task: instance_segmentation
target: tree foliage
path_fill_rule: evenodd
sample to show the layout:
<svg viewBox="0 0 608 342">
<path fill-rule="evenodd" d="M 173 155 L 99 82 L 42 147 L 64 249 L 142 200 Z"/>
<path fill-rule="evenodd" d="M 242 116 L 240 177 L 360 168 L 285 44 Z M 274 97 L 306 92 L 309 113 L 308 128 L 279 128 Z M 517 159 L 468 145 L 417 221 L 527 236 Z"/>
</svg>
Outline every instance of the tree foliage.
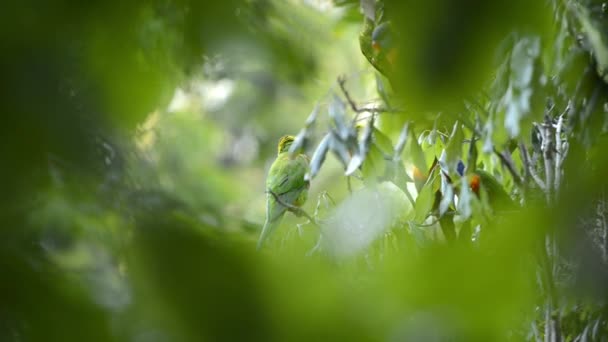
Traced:
<svg viewBox="0 0 608 342">
<path fill-rule="evenodd" d="M 208 2 L 180 0 L 155 0 L 127 4 L 115 1 L 82 3 L 24 1 L 2 11 L 3 124 L 0 133 L 2 195 L 0 199 L 0 341 L 372 340 L 605 340 L 608 261 L 608 228 L 606 213 L 607 49 L 606 4 L 589 0 L 488 2 L 441 0 L 426 2 L 380 0 L 288 1 L 265 0 Z M 264 221 L 265 175 L 275 155 L 277 139 L 288 133 L 296 137 L 288 153 L 308 153 L 311 162 L 305 177 L 312 185 L 301 217 L 288 214 L 261 252 L 254 249 Z"/>
</svg>

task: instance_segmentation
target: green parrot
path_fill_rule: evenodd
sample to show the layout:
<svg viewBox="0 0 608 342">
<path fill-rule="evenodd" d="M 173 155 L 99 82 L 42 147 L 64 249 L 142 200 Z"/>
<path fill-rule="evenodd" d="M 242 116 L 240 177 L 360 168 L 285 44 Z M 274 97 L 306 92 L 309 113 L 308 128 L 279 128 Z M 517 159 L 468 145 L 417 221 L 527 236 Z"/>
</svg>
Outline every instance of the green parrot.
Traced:
<svg viewBox="0 0 608 342">
<path fill-rule="evenodd" d="M 500 183 L 488 172 L 478 169 L 473 172 L 470 182 L 470 189 L 479 197 L 481 188 L 483 188 L 487 194 L 489 204 L 492 209 L 500 211 L 512 209 L 516 207 L 515 203 L 508 194 Z"/>
<path fill-rule="evenodd" d="M 391 25 L 387 22 L 375 25 L 373 21 L 367 18 L 366 18 L 359 36 L 359 40 L 360 48 L 363 54 L 374 68 L 376 68 L 383 76 L 390 78 L 394 68 L 395 60 L 397 56 L 396 50 L 393 46 Z"/>
<path fill-rule="evenodd" d="M 379 58 L 386 61 L 391 69 L 393 68 L 397 57 L 397 50 L 394 45 L 393 38 L 394 35 L 391 26 L 390 22 L 383 22 L 374 28 L 372 35 L 372 47 L 376 52 Z"/>
<path fill-rule="evenodd" d="M 301 207 L 306 201 L 310 184 L 304 177 L 307 171 L 309 163 L 308 157 L 304 154 L 299 153 L 290 155 L 289 150 L 294 140 L 294 136 L 286 135 L 279 139 L 277 157 L 271 166 L 266 181 L 267 196 L 266 213 L 266 220 L 264 225 L 256 248 L 260 250 L 268 238 L 276 229 L 279 225 L 286 211 L 294 211 L 280 203 Z M 272 193 L 276 195 L 280 201 L 276 200 Z M 299 215 L 295 211 L 294 214 Z"/>
</svg>

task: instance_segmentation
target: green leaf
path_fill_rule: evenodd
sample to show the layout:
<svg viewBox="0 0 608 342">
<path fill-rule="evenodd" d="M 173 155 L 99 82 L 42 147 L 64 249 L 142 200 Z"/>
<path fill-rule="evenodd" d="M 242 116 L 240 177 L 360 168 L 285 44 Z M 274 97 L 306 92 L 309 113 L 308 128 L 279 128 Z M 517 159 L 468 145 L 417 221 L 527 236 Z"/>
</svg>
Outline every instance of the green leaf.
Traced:
<svg viewBox="0 0 608 342">
<path fill-rule="evenodd" d="M 439 206 L 439 215 L 442 216 L 447 212 L 453 200 L 454 196 L 454 189 L 451 183 L 447 181 L 446 177 L 442 172 L 441 179 L 442 197 Z"/>
<path fill-rule="evenodd" d="M 457 163 L 461 160 L 462 156 L 462 150 L 464 135 L 459 122 L 456 122 L 453 127 L 453 129 L 446 147 L 445 149 L 446 157 L 446 161 L 448 168 L 450 174 L 456 174 Z"/>
<path fill-rule="evenodd" d="M 415 132 L 412 129 L 412 132 L 408 151 L 412 161 L 415 167 L 423 173 L 426 173 L 427 169 L 425 156 L 416 136 Z"/>
<path fill-rule="evenodd" d="M 331 135 L 331 139 L 329 141 L 329 145 L 330 149 L 338 159 L 342 163 L 345 168 L 347 168 L 350 162 L 352 151 L 348 147 L 346 142 L 336 135 L 336 133 L 332 131 Z M 356 151 L 355 154 L 359 154 Z"/>
<path fill-rule="evenodd" d="M 531 98 L 533 94 L 533 80 L 535 73 L 535 66 L 540 54 L 540 37 L 524 37 L 515 44 L 511 57 L 511 65 L 510 84 L 502 100 L 503 104 L 506 106 L 504 124 L 510 137 L 515 138 L 519 136 L 521 120 L 531 112 Z"/>
<path fill-rule="evenodd" d="M 399 160 L 400 160 L 401 156 L 401 155 L 406 144 L 407 140 L 409 136 L 409 122 L 407 122 L 403 127 L 401 131 L 399 136 L 398 141 L 394 149 L 394 159 Z"/>
<path fill-rule="evenodd" d="M 467 162 L 466 172 L 469 173 L 475 171 L 477 162 L 478 154 L 478 153 L 476 145 L 476 137 L 473 133 L 469 147 Z"/>
<path fill-rule="evenodd" d="M 323 244 L 334 257 L 344 258 L 353 256 L 362 251 L 392 228 L 401 226 L 401 222 L 406 220 L 411 212 L 411 206 L 405 194 L 391 182 L 383 182 L 373 186 L 366 187 L 354 192 L 338 205 L 321 225 L 323 233 Z"/>
<path fill-rule="evenodd" d="M 346 111 L 344 102 L 336 95 L 334 94 L 331 102 L 328 109 L 329 115 L 333 122 L 338 135 L 341 140 L 346 141 L 350 134 L 350 130 L 349 126 L 346 121 L 346 117 L 345 112 Z"/>
<path fill-rule="evenodd" d="M 295 138 L 289 150 L 290 156 L 292 156 L 303 151 L 307 151 L 310 143 L 312 139 L 317 118 L 319 110 L 319 106 L 320 105 L 316 104 L 313 110 L 305 122 L 305 127 L 301 129 L 297 136 Z"/>
<path fill-rule="evenodd" d="M 322 165 L 325 160 L 328 150 L 329 152 L 330 143 L 332 138 L 332 134 L 328 133 L 321 141 L 312 156 L 310 166 L 310 170 L 305 176 L 305 180 L 310 180 L 316 176 L 320 170 Z"/>
<path fill-rule="evenodd" d="M 387 160 L 385 160 L 384 155 L 380 149 L 376 146 L 372 145 L 362 165 L 362 173 L 364 180 L 369 181 L 376 181 L 382 176 L 383 176 L 387 167 Z"/>
<path fill-rule="evenodd" d="M 423 222 L 426 218 L 432 209 L 435 197 L 435 192 L 434 185 L 437 175 L 436 177 L 436 173 L 431 180 L 426 182 L 416 199 L 415 210 L 415 222 Z"/>
<path fill-rule="evenodd" d="M 374 127 L 373 132 L 373 140 L 376 145 L 382 150 L 382 152 L 388 156 L 392 156 L 394 152 L 394 149 L 392 141 L 389 137 L 377 128 Z"/>
<path fill-rule="evenodd" d="M 472 198 L 474 195 L 471 190 L 468 184 L 467 178 L 466 176 L 462 178 L 463 182 L 460 187 L 460 193 L 458 197 L 458 203 L 457 208 L 460 215 L 464 220 L 470 218 L 473 212 L 472 205 Z"/>
</svg>

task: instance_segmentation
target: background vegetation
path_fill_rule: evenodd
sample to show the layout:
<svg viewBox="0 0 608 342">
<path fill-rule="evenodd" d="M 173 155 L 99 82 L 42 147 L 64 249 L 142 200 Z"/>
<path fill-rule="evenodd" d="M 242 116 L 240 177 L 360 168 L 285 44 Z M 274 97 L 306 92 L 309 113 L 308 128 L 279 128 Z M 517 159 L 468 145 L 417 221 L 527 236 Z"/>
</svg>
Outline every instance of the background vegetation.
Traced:
<svg viewBox="0 0 608 342">
<path fill-rule="evenodd" d="M 608 171 L 607 143 L 608 6 L 593 0 L 510 1 L 503 4 L 484 1 L 297 0 L 203 1 L 173 0 L 72 2 L 23 0 L 0 5 L 1 87 L 0 166 L 0 341 L 386 340 L 391 341 L 461 340 L 608 341 L 608 232 L 605 175 Z M 254 249 L 264 218 L 266 172 L 275 155 L 279 136 L 298 133 L 297 146 L 312 156 L 310 198 L 303 208 L 314 220 L 287 214 L 281 228 L 262 252 Z M 390 43 L 379 52 L 371 47 L 374 28 L 390 22 Z"/>
</svg>

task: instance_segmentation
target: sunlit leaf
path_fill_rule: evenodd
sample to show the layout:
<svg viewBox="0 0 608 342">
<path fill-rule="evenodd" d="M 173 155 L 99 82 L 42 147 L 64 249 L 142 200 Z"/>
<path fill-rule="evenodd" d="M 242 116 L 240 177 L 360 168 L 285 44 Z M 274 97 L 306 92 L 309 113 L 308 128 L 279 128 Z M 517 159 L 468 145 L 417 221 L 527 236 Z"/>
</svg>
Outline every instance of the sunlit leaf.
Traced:
<svg viewBox="0 0 608 342">
<path fill-rule="evenodd" d="M 333 133 L 333 130 L 331 134 L 331 138 L 329 141 L 329 145 L 330 149 L 340 162 L 343 164 L 346 169 L 350 162 L 352 153 L 352 148 L 350 151 L 347 145 L 348 141 L 342 140 Z M 360 155 L 359 151 L 355 149 L 355 155 Z"/>
<path fill-rule="evenodd" d="M 347 121 L 346 116 L 346 108 L 344 103 L 337 95 L 333 94 L 332 99 L 329 105 L 328 112 L 329 110 L 329 115 L 333 122 L 338 136 L 342 141 L 346 141 L 350 134 L 350 126 Z"/>
<path fill-rule="evenodd" d="M 456 168 L 459 161 L 461 161 L 462 155 L 462 150 L 464 138 L 464 134 L 458 121 L 454 125 L 451 135 L 450 134 L 449 140 L 445 149 L 447 166 L 450 174 L 456 174 Z"/>
<path fill-rule="evenodd" d="M 435 198 L 435 180 L 437 176 L 436 174 L 425 183 L 416 200 L 415 207 L 415 218 L 416 222 L 421 222 L 425 220 L 425 219 L 431 211 Z"/>
<path fill-rule="evenodd" d="M 359 168 L 363 163 L 364 159 L 361 153 L 356 153 L 350 160 L 346 169 L 345 174 L 346 176 L 350 176 L 359 169 Z"/>
<path fill-rule="evenodd" d="M 305 127 L 309 128 L 310 127 L 314 126 L 316 122 L 319 110 L 319 105 L 318 103 L 314 106 L 313 110 L 306 120 L 305 123 Z"/>
<path fill-rule="evenodd" d="M 323 243 L 332 255 L 341 258 L 350 257 L 362 251 L 393 226 L 399 226 L 401 221 L 405 222 L 411 212 L 411 205 L 403 192 L 391 182 L 382 182 L 375 186 L 363 188 L 355 192 L 338 205 L 322 226 Z"/>
<path fill-rule="evenodd" d="M 409 136 L 409 122 L 407 122 L 403 127 L 400 133 L 397 144 L 396 145 L 394 151 L 394 158 L 396 159 L 400 159 L 400 158 Z"/>
<path fill-rule="evenodd" d="M 441 190 L 442 196 L 441 200 L 439 204 L 439 215 L 442 216 L 447 212 L 453 200 L 454 196 L 454 190 L 452 185 L 447 179 L 445 175 L 441 172 Z"/>
<path fill-rule="evenodd" d="M 375 21 L 376 15 L 375 16 L 376 10 L 375 1 L 373 0 L 360 0 L 360 7 L 363 14 L 369 19 L 373 21 Z"/>
<path fill-rule="evenodd" d="M 389 161 L 386 160 L 383 152 L 376 146 L 372 145 L 369 150 L 365 160 L 362 165 L 362 174 L 365 180 L 375 182 L 380 178 L 385 175 L 386 170 L 388 166 Z"/>
<path fill-rule="evenodd" d="M 411 158 L 412 162 L 417 169 L 421 172 L 426 173 L 427 169 L 426 162 L 426 158 L 424 153 L 420 145 L 415 133 L 412 129 L 409 141 L 409 147 L 406 151 L 406 158 Z"/>
<path fill-rule="evenodd" d="M 608 40 L 606 36 L 605 22 L 599 21 L 593 18 L 589 10 L 583 4 L 575 3 L 569 3 L 580 22 L 590 44 L 596 63 L 596 69 L 599 76 L 603 78 L 605 82 L 608 82 Z"/>
<path fill-rule="evenodd" d="M 472 192 L 467 181 L 466 183 L 467 178 L 463 177 L 463 183 L 460 187 L 460 192 L 458 198 L 458 203 L 457 208 L 460 215 L 464 220 L 470 218 L 473 212 L 472 205 L 471 200 L 472 202 L 472 196 L 476 196 Z"/>
<path fill-rule="evenodd" d="M 289 150 L 290 155 L 293 155 L 302 151 L 307 151 L 310 143 L 313 137 L 315 124 L 317 119 L 319 108 L 318 104 L 316 104 L 313 110 L 307 119 L 305 123 L 305 127 L 301 129 L 299 133 L 296 136 Z"/>
<path fill-rule="evenodd" d="M 467 173 L 475 171 L 477 163 L 478 153 L 476 145 L 476 137 L 477 136 L 473 135 L 469 144 L 469 147 L 467 159 L 466 169 Z M 464 173 L 460 173 L 462 177 L 462 175 Z"/>
<path fill-rule="evenodd" d="M 351 159 L 346 168 L 345 176 L 351 176 L 363 163 L 367 157 L 373 140 L 372 135 L 374 131 L 373 123 L 374 125 L 374 120 L 372 119 L 365 125 L 358 147 L 357 151 Z"/>
<path fill-rule="evenodd" d="M 505 119 L 504 124 L 511 138 L 519 137 L 520 129 L 520 121 L 531 111 L 531 97 L 533 94 L 532 83 L 535 70 L 536 62 L 540 54 L 540 37 L 524 37 L 515 44 L 511 57 L 510 73 L 510 84 L 502 100 L 506 108 Z"/>
<path fill-rule="evenodd" d="M 492 153 L 494 148 L 493 138 L 494 128 L 494 124 L 495 124 L 492 119 L 492 117 L 490 117 L 486 122 L 484 126 L 483 135 L 483 145 L 482 149 L 483 153 L 488 154 Z"/>
<path fill-rule="evenodd" d="M 316 149 L 312 156 L 310 164 L 310 171 L 305 175 L 305 179 L 310 180 L 314 178 L 319 172 L 327 154 L 329 150 L 332 137 L 331 133 L 327 133 L 324 137 L 319 144 Z"/>
</svg>

